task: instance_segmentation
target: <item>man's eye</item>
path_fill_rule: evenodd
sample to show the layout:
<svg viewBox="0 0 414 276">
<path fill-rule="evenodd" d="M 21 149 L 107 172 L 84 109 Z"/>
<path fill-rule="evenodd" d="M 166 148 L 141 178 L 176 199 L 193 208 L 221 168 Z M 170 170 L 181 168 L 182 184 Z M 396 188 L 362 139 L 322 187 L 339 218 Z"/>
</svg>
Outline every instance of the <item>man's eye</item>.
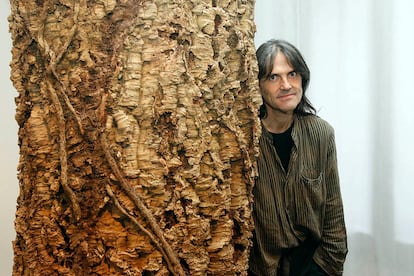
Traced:
<svg viewBox="0 0 414 276">
<path fill-rule="evenodd" d="M 289 73 L 289 76 L 292 77 L 296 77 L 297 76 L 297 72 L 293 71 Z"/>
<path fill-rule="evenodd" d="M 278 75 L 274 74 L 271 74 L 268 79 L 273 81 L 278 79 Z"/>
</svg>

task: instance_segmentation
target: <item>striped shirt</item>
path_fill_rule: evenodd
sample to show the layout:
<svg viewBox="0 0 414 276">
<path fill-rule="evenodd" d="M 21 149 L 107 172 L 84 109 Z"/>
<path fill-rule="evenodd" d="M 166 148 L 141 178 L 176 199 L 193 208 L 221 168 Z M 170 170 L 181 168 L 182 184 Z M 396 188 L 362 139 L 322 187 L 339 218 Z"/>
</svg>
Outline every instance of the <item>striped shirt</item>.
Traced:
<svg viewBox="0 0 414 276">
<path fill-rule="evenodd" d="M 336 149 L 333 128 L 325 121 L 315 115 L 303 116 L 295 115 L 292 132 L 293 145 L 287 172 L 284 169 L 273 144 L 272 135 L 262 125 L 262 134 L 259 141 L 260 153 L 257 161 L 258 169 L 258 177 L 255 184 L 254 193 L 253 215 L 255 224 L 254 243 L 250 260 L 250 270 L 258 275 L 276 275 L 279 258 L 283 249 L 296 247 L 307 238 L 311 238 L 320 243 L 312 259 L 330 275 L 342 275 L 343 265 L 347 251 L 346 233 L 337 165 Z"/>
</svg>

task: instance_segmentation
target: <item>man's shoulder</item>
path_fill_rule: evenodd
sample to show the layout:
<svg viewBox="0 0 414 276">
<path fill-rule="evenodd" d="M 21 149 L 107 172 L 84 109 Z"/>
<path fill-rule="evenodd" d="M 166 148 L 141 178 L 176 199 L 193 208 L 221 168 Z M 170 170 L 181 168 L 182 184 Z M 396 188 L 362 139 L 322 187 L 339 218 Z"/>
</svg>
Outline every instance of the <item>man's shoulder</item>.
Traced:
<svg viewBox="0 0 414 276">
<path fill-rule="evenodd" d="M 312 129 L 312 130 L 317 132 L 317 133 L 329 135 L 334 133 L 334 128 L 327 121 L 316 115 L 308 115 L 304 116 L 298 116 L 298 120 L 297 120 L 302 129 L 304 128 L 307 129 Z"/>
</svg>

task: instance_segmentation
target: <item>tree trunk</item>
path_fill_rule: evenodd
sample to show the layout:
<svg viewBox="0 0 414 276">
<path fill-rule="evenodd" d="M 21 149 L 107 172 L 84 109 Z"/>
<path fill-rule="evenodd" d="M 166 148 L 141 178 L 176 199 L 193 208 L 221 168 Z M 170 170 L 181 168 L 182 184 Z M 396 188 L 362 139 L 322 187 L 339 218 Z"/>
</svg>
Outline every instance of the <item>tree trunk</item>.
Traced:
<svg viewBox="0 0 414 276">
<path fill-rule="evenodd" d="M 260 100 L 257 90 L 253 16 L 254 0 L 223 1 L 181 0 L 164 1 L 124 0 L 11 0 L 10 30 L 13 42 L 12 81 L 19 94 L 16 100 L 16 119 L 19 125 L 20 162 L 18 167 L 20 187 L 15 223 L 14 260 L 13 275 L 245 275 L 251 242 L 251 192 L 254 181 L 259 127 L 257 112 Z"/>
</svg>

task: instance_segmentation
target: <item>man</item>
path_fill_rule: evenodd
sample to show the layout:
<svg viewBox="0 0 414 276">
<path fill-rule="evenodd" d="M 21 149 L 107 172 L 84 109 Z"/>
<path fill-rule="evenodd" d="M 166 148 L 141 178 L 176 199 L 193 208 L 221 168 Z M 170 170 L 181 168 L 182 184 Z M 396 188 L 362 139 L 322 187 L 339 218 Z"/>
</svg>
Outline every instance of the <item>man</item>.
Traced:
<svg viewBox="0 0 414 276">
<path fill-rule="evenodd" d="M 262 126 L 262 134 L 259 141 L 260 151 L 258 161 L 258 176 L 254 190 L 253 214 L 255 226 L 253 245 L 251 252 L 249 275 L 291 276 L 300 275 L 342 275 L 343 265 L 347 252 L 347 244 L 342 202 L 340 191 L 333 127 L 317 116 L 315 109 L 305 95 L 310 78 L 310 72 L 299 50 L 284 40 L 270 40 L 259 47 L 256 53 L 259 67 L 258 77 L 263 103 L 260 109 L 260 115 Z"/>
</svg>

